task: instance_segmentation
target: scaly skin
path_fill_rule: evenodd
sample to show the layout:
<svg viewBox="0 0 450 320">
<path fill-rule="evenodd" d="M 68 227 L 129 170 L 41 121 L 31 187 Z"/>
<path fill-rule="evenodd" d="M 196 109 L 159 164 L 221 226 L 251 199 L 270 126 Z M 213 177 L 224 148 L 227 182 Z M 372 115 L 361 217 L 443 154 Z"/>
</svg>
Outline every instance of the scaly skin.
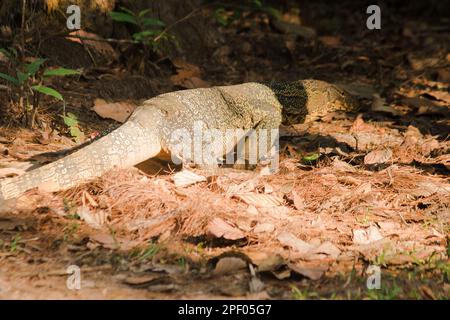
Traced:
<svg viewBox="0 0 450 320">
<path fill-rule="evenodd" d="M 0 181 L 0 203 L 5 200 L 17 197 L 26 191 L 35 187 L 47 191 L 56 191 L 66 189 L 98 176 L 115 167 L 124 168 L 130 167 L 155 156 L 162 151 L 170 152 L 170 138 L 173 131 L 179 129 L 192 130 L 195 121 L 202 121 L 207 127 L 221 130 L 232 129 L 242 129 L 277 128 L 282 124 L 294 124 L 316 119 L 334 111 L 356 111 L 357 101 L 346 92 L 333 85 L 317 80 L 301 80 L 292 82 L 249 83 L 237 85 L 178 91 L 160 95 L 144 102 L 122 126 L 91 144 L 59 160 L 26 173 L 20 176 Z"/>
</svg>

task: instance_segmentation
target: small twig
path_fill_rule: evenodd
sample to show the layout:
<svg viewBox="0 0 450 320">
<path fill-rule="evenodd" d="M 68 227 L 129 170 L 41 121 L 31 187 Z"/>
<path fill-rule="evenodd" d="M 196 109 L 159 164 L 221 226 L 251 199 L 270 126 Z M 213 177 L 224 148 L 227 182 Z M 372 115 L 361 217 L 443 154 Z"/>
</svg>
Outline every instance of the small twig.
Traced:
<svg viewBox="0 0 450 320">
<path fill-rule="evenodd" d="M 32 111 L 30 127 L 33 128 L 34 128 L 34 126 L 38 110 L 39 102 L 40 98 L 40 94 L 36 93 L 34 94 L 33 95 L 33 111 Z"/>
<path fill-rule="evenodd" d="M 83 45 L 83 46 L 87 52 L 95 67 L 96 65 L 97 67 L 97 64 L 93 55 L 91 51 L 88 46 L 87 46 L 83 40 L 81 40 L 81 41 Z"/>
<path fill-rule="evenodd" d="M 408 226 L 410 224 L 408 223 L 407 222 L 403 216 L 399 211 L 398 213 L 403 223 Z"/>
<path fill-rule="evenodd" d="M 86 37 L 75 35 L 64 35 L 66 34 L 62 35 L 67 38 L 74 38 L 82 40 L 97 41 L 101 42 L 118 43 L 126 43 L 135 44 L 139 43 L 138 41 L 125 39 L 121 39 L 103 38 L 94 38 Z"/>
<path fill-rule="evenodd" d="M 178 24 L 189 19 L 203 9 L 207 7 L 215 5 L 217 3 L 213 2 L 215 3 L 206 4 L 199 7 L 193 10 L 185 16 L 169 25 L 156 37 L 155 37 L 153 41 L 156 42 L 157 42 L 170 30 Z"/>
<path fill-rule="evenodd" d="M 22 4 L 21 23 L 21 56 L 23 62 L 25 58 L 25 18 L 26 4 L 26 0 L 22 0 Z"/>
</svg>

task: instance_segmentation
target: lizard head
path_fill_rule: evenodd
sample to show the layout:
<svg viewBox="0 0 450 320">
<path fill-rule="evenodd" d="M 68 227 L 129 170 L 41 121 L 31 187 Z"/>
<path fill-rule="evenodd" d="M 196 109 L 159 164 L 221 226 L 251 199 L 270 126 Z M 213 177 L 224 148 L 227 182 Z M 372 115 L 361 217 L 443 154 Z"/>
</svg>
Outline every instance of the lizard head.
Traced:
<svg viewBox="0 0 450 320">
<path fill-rule="evenodd" d="M 272 82 L 267 85 L 272 89 L 283 108 L 283 124 L 288 125 L 318 119 L 329 113 L 339 111 L 356 111 L 358 108 L 358 101 L 353 96 L 343 89 L 335 85 L 319 80 L 299 80 L 292 82 Z"/>
</svg>

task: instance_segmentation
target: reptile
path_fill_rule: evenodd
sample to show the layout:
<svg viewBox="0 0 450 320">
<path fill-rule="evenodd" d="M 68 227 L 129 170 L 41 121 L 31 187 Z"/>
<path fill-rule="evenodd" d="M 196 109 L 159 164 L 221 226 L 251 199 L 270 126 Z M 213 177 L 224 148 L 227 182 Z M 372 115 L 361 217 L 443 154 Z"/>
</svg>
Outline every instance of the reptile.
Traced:
<svg viewBox="0 0 450 320">
<path fill-rule="evenodd" d="M 52 192 L 67 189 L 98 176 L 114 168 L 126 168 L 134 166 L 146 160 L 171 151 L 170 134 L 178 129 L 191 128 L 196 121 L 201 121 L 209 128 L 224 129 L 270 129 L 277 128 L 281 125 L 290 125 L 317 119 L 335 111 L 355 111 L 359 108 L 357 99 L 342 88 L 324 81 L 307 79 L 290 82 L 274 81 L 261 83 L 253 82 L 235 85 L 183 90 L 162 94 L 145 101 L 134 111 L 127 121 L 115 130 L 79 150 L 60 159 L 15 177 L 0 180 L 0 202 L 20 196 L 26 191 L 37 187 L 41 190 Z"/>
</svg>

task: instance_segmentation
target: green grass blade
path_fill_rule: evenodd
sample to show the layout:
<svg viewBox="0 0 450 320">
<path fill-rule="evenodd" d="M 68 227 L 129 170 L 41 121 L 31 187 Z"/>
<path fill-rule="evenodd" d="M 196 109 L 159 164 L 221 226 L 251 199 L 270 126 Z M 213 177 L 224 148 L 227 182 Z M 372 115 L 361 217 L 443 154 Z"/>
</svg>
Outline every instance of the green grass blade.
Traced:
<svg viewBox="0 0 450 320">
<path fill-rule="evenodd" d="M 15 78 L 11 76 L 0 72 L 0 78 L 1 78 L 16 85 L 19 85 L 19 83 L 18 79 Z"/>
<path fill-rule="evenodd" d="M 29 74 L 18 71 L 17 72 L 17 77 L 19 84 L 23 84 L 28 78 L 29 76 Z"/>
<path fill-rule="evenodd" d="M 45 77 L 52 76 L 64 76 L 71 75 L 80 74 L 80 71 L 72 69 L 61 68 L 58 68 L 54 69 L 50 69 L 52 70 L 46 69 L 43 74 Z"/>
<path fill-rule="evenodd" d="M 143 17 L 144 16 L 149 12 L 150 12 L 151 9 L 146 9 L 141 11 L 140 11 L 138 15 L 139 17 Z"/>
<path fill-rule="evenodd" d="M 34 75 L 35 75 L 37 71 L 38 71 L 41 66 L 47 59 L 37 59 L 31 63 L 26 65 L 25 68 L 28 74 L 33 76 Z"/>
<path fill-rule="evenodd" d="M 127 13 L 112 11 L 114 12 L 110 12 L 110 14 L 111 18 L 115 21 L 122 22 L 131 23 L 137 25 L 138 23 L 136 19 L 133 15 Z"/>
<path fill-rule="evenodd" d="M 31 87 L 32 90 L 39 92 L 43 94 L 51 96 L 59 100 L 63 100 L 63 98 L 61 94 L 57 91 L 56 90 L 49 87 L 44 86 L 40 85 L 36 85 Z"/>
<path fill-rule="evenodd" d="M 141 20 L 144 26 L 156 26 L 163 27 L 166 25 L 161 20 L 152 18 L 142 18 L 142 20 Z"/>
</svg>

